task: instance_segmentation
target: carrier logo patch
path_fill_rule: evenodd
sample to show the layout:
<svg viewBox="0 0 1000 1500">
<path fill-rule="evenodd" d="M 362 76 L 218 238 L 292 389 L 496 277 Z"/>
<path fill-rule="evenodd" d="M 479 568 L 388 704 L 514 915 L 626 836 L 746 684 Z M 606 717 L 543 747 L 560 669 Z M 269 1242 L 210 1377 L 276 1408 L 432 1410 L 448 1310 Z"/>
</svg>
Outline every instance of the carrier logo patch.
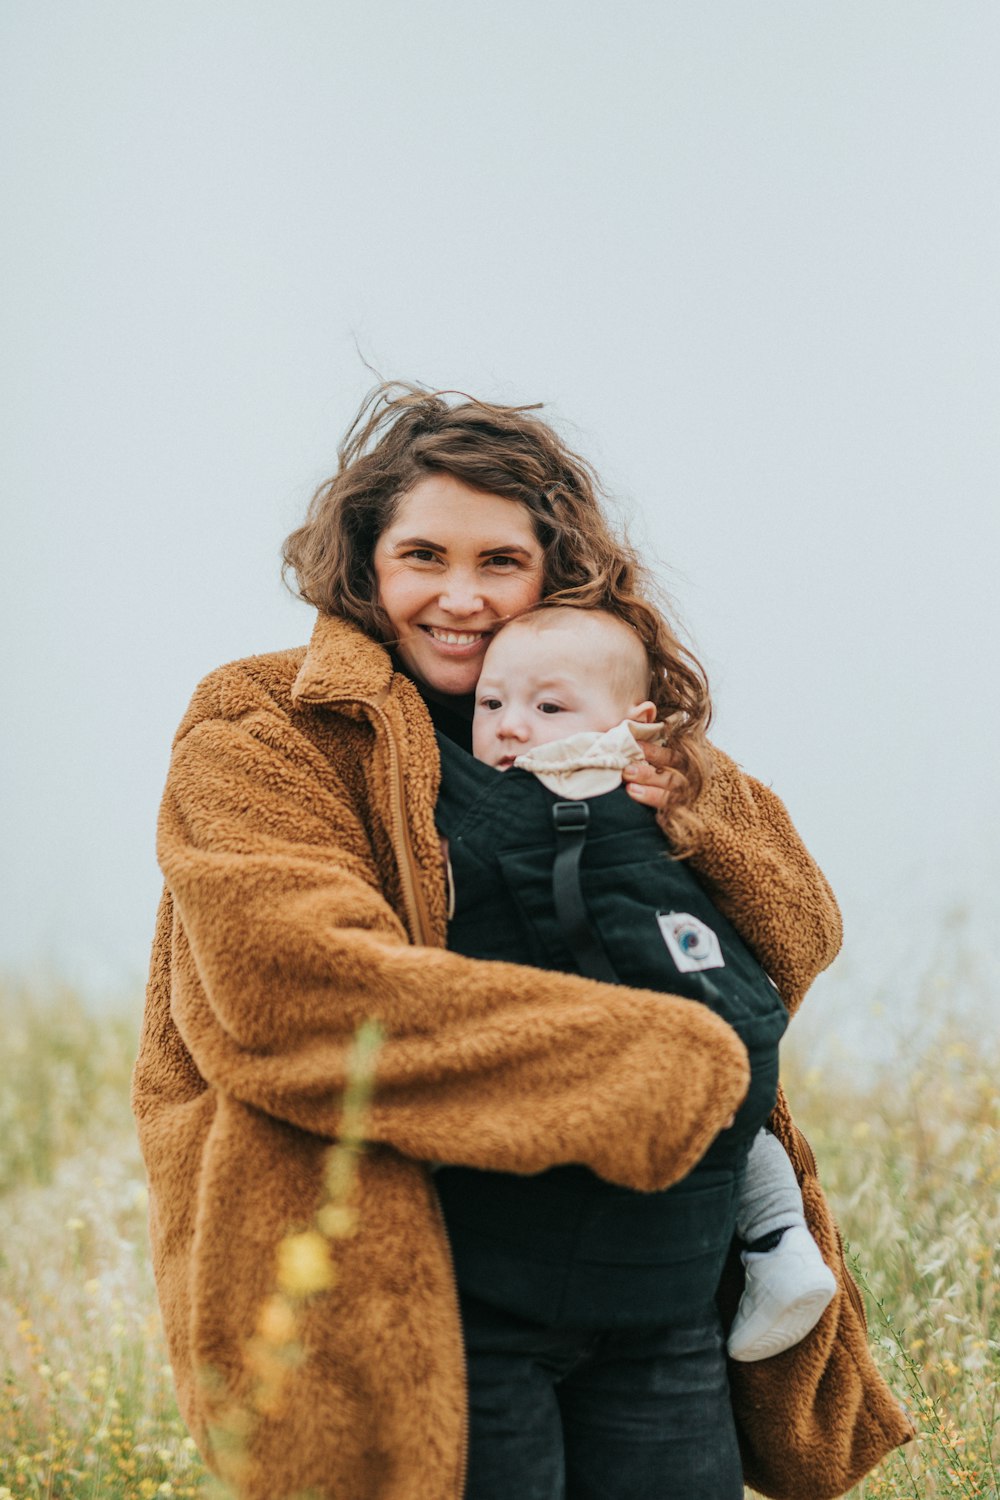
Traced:
<svg viewBox="0 0 1000 1500">
<path fill-rule="evenodd" d="M 726 966 L 718 939 L 714 931 L 698 918 L 688 913 L 668 912 L 657 912 L 657 921 L 662 935 L 678 970 L 682 972 L 693 972 Z"/>
</svg>

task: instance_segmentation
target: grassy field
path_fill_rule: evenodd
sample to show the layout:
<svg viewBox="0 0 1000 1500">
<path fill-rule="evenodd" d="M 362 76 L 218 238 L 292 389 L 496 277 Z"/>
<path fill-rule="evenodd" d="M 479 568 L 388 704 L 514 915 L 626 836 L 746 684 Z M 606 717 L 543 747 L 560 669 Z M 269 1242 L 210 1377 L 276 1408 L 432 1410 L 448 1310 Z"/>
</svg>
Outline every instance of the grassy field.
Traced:
<svg viewBox="0 0 1000 1500">
<path fill-rule="evenodd" d="M 94 1016 L 69 990 L 8 987 L 0 991 L 5 1066 L 0 1075 L 0 1182 L 4 1231 L 0 1239 L 0 1497 L 140 1497 L 205 1495 L 207 1478 L 174 1404 L 146 1247 L 146 1193 L 126 1098 L 139 1016 Z M 796 1069 L 793 1052 L 786 1077 L 793 1109 L 816 1149 L 821 1171 L 862 1275 L 879 1364 L 916 1419 L 922 1436 L 851 1493 L 857 1500 L 891 1496 L 997 1496 L 1000 1492 L 994 1461 L 1000 1351 L 996 1282 L 1000 1212 L 1000 1109 L 996 1082 L 1000 1048 L 942 1026 L 908 1057 L 861 1083 L 849 1071 Z"/>
</svg>

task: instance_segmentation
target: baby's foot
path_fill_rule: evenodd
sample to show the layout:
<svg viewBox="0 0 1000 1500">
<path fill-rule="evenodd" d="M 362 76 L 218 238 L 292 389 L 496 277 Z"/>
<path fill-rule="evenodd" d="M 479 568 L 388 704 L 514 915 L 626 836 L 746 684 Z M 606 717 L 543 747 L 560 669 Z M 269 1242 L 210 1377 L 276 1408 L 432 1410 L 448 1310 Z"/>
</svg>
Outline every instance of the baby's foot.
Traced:
<svg viewBox="0 0 1000 1500">
<path fill-rule="evenodd" d="M 836 1292 L 835 1278 L 824 1262 L 816 1243 L 805 1227 L 794 1226 L 785 1230 L 775 1248 L 765 1251 L 744 1250 L 741 1255 L 746 1274 L 746 1283 L 727 1343 L 729 1355 L 735 1360 L 746 1362 L 760 1360 L 781 1352 L 800 1341 L 816 1324 Z"/>
</svg>

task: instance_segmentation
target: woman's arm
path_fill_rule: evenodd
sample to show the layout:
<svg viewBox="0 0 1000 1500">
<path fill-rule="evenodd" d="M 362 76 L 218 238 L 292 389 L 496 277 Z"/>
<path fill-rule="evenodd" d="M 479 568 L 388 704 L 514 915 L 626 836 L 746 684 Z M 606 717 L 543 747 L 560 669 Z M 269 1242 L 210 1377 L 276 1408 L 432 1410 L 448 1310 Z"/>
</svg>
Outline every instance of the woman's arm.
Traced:
<svg viewBox="0 0 1000 1500">
<path fill-rule="evenodd" d="M 172 907 L 170 952 L 159 964 L 173 1022 L 202 1078 L 212 1087 L 298 1127 L 332 1138 L 337 1132 L 348 1048 L 358 1023 L 375 1016 L 385 1030 L 370 1126 L 372 1138 L 413 1157 L 532 1173 L 563 1162 L 584 1162 L 607 1179 L 645 1190 L 664 1187 L 689 1171 L 741 1101 L 749 1081 L 745 1051 L 732 1029 L 695 1002 L 515 965 L 470 960 L 438 948 L 413 946 L 388 901 L 362 808 L 306 735 L 290 732 L 287 714 L 261 712 L 191 721 L 175 746 L 159 824 L 159 853 Z"/>
<path fill-rule="evenodd" d="M 828 882 L 802 842 L 779 796 L 746 773 L 729 757 L 712 745 L 712 773 L 695 806 L 704 824 L 691 864 L 715 902 L 738 930 L 777 985 L 790 1012 L 795 1012 L 812 980 L 834 960 L 842 942 L 841 914 Z M 671 775 L 669 749 L 647 747 L 648 767 L 638 767 L 638 799 L 659 807 L 658 816 L 662 825 L 669 800 Z"/>
</svg>

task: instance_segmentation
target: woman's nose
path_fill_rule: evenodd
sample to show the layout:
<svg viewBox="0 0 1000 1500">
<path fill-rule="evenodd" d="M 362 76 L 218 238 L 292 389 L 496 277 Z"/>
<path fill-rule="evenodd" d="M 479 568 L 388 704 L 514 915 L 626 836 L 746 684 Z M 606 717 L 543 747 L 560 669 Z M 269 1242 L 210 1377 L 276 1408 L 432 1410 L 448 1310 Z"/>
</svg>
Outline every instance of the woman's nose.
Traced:
<svg viewBox="0 0 1000 1500">
<path fill-rule="evenodd" d="M 439 605 L 443 611 L 456 616 L 473 616 L 483 611 L 484 603 L 482 593 L 475 580 L 452 576 L 442 588 L 439 597 Z"/>
</svg>

